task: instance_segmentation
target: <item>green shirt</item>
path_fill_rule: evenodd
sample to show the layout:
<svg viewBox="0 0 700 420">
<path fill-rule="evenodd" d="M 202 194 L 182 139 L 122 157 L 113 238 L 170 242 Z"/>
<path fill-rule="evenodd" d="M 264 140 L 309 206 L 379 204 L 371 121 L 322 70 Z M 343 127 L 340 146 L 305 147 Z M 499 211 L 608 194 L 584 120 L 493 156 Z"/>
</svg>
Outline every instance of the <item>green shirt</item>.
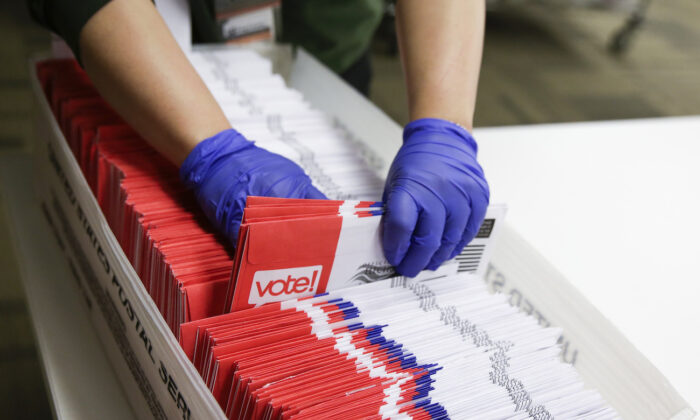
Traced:
<svg viewBox="0 0 700 420">
<path fill-rule="evenodd" d="M 344 71 L 349 67 L 368 49 L 373 36 L 382 16 L 384 4 L 383 0 L 283 0 L 282 13 L 282 41 L 302 46 L 334 71 L 340 73 Z"/>
<path fill-rule="evenodd" d="M 384 4 L 383 0 L 282 0 L 282 28 L 280 40 L 305 48 L 333 70 L 339 73 L 344 71 L 358 59 L 368 48 L 374 33 L 380 21 Z M 80 57 L 78 40 L 81 30 L 90 17 L 110 0 L 27 0 L 32 15 L 38 22 L 63 38 L 75 53 L 76 57 Z M 222 38 L 221 32 L 216 22 L 213 1 L 191 0 L 191 7 L 193 43 L 207 43 L 220 42 Z"/>
</svg>

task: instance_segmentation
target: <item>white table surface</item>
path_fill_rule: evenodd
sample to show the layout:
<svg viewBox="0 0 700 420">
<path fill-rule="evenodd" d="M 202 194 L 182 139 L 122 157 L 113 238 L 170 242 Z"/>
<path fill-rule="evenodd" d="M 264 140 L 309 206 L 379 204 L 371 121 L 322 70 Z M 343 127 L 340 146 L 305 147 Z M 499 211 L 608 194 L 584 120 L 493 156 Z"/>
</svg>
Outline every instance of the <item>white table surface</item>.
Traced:
<svg viewBox="0 0 700 420">
<path fill-rule="evenodd" d="M 698 356 L 700 331 L 700 117 L 685 117 L 605 122 L 560 124 L 477 129 L 474 133 L 480 146 L 480 159 L 490 184 L 493 203 L 507 203 L 509 208 L 506 220 L 562 273 L 661 371 L 695 410 L 700 409 L 700 363 Z"/>
<path fill-rule="evenodd" d="M 0 188 L 6 208 L 31 318 L 51 404 L 57 419 L 127 419 L 135 417 L 103 351 L 99 340 L 88 317 L 88 311 L 75 279 L 37 203 L 33 192 L 31 159 L 27 154 L 16 153 L 0 155 Z"/>
</svg>

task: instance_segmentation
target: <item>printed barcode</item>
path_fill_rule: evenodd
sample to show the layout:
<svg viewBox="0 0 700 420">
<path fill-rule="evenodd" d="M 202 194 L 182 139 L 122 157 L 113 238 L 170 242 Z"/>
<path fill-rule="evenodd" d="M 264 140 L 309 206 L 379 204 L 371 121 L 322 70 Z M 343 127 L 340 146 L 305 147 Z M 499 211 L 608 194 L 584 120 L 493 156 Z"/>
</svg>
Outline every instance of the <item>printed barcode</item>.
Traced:
<svg viewBox="0 0 700 420">
<path fill-rule="evenodd" d="M 485 245 L 481 244 L 470 244 L 465 247 L 460 254 L 455 258 L 458 263 L 458 272 L 476 272 L 480 262 L 483 256 Z"/>
<path fill-rule="evenodd" d="M 476 236 L 476 238 L 486 238 L 490 237 L 491 233 L 493 230 L 495 223 L 495 219 L 485 219 L 480 227 L 480 228 Z"/>
</svg>

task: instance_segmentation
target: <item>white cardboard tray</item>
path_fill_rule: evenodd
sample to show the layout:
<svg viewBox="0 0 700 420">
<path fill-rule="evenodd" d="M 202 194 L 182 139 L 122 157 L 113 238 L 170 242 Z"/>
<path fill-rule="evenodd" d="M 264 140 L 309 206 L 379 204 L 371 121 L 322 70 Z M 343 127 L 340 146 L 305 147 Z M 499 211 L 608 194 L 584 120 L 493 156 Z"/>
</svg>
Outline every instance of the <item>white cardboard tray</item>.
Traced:
<svg viewBox="0 0 700 420">
<path fill-rule="evenodd" d="M 65 247 L 65 257 L 73 261 L 81 290 L 92 303 L 91 319 L 108 357 L 134 411 L 140 418 L 225 418 L 220 409 L 164 322 L 110 230 L 56 123 L 40 88 L 32 65 L 32 83 L 38 106 L 35 158 L 35 182 L 39 199 Z M 610 404 L 625 418 L 644 419 L 691 419 L 694 412 L 659 372 L 593 307 L 554 269 L 508 226 L 504 226 L 486 280 L 496 292 L 506 284 L 520 293 L 518 306 L 540 318 L 541 322 L 564 328 L 562 339 L 564 360 L 575 363 L 587 386 L 597 388 Z M 333 115 L 351 130 L 373 154 L 378 172 L 383 175 L 400 144 L 401 128 L 373 105 L 303 51 L 299 51 L 292 65 L 288 81 L 291 87 L 301 91 L 315 107 Z"/>
</svg>

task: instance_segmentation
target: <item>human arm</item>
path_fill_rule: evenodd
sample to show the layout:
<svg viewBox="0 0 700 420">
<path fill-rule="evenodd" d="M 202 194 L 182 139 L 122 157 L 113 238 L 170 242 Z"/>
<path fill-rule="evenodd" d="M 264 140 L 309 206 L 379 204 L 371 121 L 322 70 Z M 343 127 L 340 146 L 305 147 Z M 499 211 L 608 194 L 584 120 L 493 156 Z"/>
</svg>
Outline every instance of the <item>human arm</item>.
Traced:
<svg viewBox="0 0 700 420">
<path fill-rule="evenodd" d="M 185 184 L 193 189 L 200 205 L 213 224 L 231 240 L 235 241 L 246 196 L 257 195 L 303 198 L 325 198 L 311 184 L 311 180 L 298 165 L 283 157 L 259 148 L 232 129 L 223 112 L 174 39 L 150 0 L 114 0 L 101 4 L 101 0 L 36 0 L 35 16 L 69 42 L 100 94 L 146 141 L 180 168 L 180 175 Z"/>
<path fill-rule="evenodd" d="M 399 0 L 396 5 L 397 23 L 397 32 L 408 93 L 410 117 L 411 121 L 422 118 L 441 118 L 461 125 L 471 132 L 473 125 L 473 118 L 481 60 L 484 33 L 485 15 L 485 2 L 478 0 L 459 1 L 447 0 L 426 1 L 422 0 Z"/>
<path fill-rule="evenodd" d="M 383 244 L 386 257 L 401 275 L 414 276 L 423 268 L 436 269 L 443 261 L 455 257 L 476 234 L 485 214 L 489 199 L 489 189 L 482 170 L 476 159 L 477 145 L 471 134 L 483 40 L 484 20 L 484 1 L 440 1 L 398 0 L 397 5 L 397 31 L 408 93 L 411 122 L 404 130 L 404 142 L 390 169 L 384 193 L 387 208 L 383 223 Z"/>
<path fill-rule="evenodd" d="M 177 165 L 181 164 L 192 149 L 202 140 L 231 127 L 223 112 L 174 39 L 152 2 L 147 0 L 112 0 L 90 18 L 82 29 L 79 39 L 81 60 L 90 78 L 102 96 L 133 128 L 157 150 Z"/>
</svg>

